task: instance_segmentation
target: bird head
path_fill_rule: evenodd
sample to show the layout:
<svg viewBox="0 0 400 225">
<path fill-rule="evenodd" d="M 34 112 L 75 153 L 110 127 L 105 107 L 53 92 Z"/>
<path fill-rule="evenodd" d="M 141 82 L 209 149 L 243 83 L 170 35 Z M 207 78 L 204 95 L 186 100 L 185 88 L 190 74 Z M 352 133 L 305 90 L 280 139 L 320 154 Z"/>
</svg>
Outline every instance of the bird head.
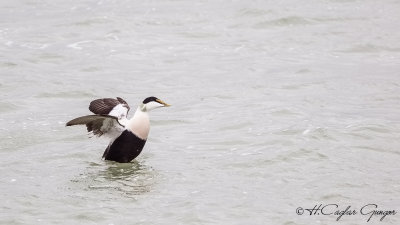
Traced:
<svg viewBox="0 0 400 225">
<path fill-rule="evenodd" d="M 156 108 L 163 107 L 169 107 L 170 105 L 155 97 L 147 97 L 143 102 L 141 106 L 142 111 L 150 111 Z"/>
</svg>

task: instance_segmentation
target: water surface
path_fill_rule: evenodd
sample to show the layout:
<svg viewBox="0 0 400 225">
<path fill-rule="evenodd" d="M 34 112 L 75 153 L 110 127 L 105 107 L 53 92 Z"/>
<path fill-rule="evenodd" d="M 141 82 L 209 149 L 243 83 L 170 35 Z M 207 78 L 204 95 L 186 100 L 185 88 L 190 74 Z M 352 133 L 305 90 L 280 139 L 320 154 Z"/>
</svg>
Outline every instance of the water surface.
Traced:
<svg viewBox="0 0 400 225">
<path fill-rule="evenodd" d="M 4 1 L 0 3 L 0 158 L 0 190 L 1 194 L 0 223 L 5 224 L 285 224 L 365 224 L 368 217 L 360 215 L 345 216 L 338 223 L 335 216 L 296 215 L 297 207 L 311 208 L 317 204 L 338 204 L 343 211 L 349 204 L 356 210 L 369 203 L 375 203 L 383 210 L 400 210 L 400 169 L 398 163 L 400 159 L 400 32 L 399 1 L 346 0 L 302 1 L 156 1 L 92 1 Z M 88 138 L 83 127 L 64 127 L 67 120 L 89 113 L 88 104 L 92 99 L 104 97 L 123 97 L 134 110 L 144 98 L 154 95 L 174 106 L 152 112 L 152 129 L 143 153 L 132 164 L 122 164 L 102 161 L 101 156 L 107 144 L 107 139 Z M 380 220 L 374 216 L 370 223 L 399 224 L 400 214 Z"/>
</svg>

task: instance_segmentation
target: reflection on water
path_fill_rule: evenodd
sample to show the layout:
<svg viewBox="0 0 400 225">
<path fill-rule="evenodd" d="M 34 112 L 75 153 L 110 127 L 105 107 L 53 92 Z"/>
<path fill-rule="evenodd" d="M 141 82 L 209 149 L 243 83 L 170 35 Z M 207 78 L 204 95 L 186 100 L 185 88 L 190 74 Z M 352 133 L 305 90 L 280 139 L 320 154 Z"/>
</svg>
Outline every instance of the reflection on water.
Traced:
<svg viewBox="0 0 400 225">
<path fill-rule="evenodd" d="M 120 163 L 105 161 L 102 163 L 90 163 L 90 165 L 85 172 L 81 174 L 75 179 L 72 182 L 82 185 L 85 190 L 91 191 L 93 190 L 113 192 L 117 191 L 124 195 L 131 196 L 139 195 L 150 191 L 155 182 L 156 173 L 150 166 L 146 166 L 145 162 L 139 162 L 135 160 L 130 163 Z"/>
<path fill-rule="evenodd" d="M 134 161 L 130 163 L 119 163 L 108 161 L 105 162 L 106 166 L 105 170 L 99 171 L 99 177 L 102 177 L 108 180 L 122 180 L 120 179 L 128 180 L 136 178 L 142 174 L 146 174 L 149 170 L 149 168 L 145 165 L 143 165 L 139 162 L 135 160 L 136 161 Z M 97 164 L 95 163 L 91 163 L 95 165 Z"/>
</svg>

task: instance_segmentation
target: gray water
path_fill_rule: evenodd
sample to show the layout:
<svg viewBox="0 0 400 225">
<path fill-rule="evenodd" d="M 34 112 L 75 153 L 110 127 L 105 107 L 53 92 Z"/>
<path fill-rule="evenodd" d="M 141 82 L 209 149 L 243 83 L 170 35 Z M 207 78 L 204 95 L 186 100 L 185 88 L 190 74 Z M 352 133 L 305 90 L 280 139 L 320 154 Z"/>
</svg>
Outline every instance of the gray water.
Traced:
<svg viewBox="0 0 400 225">
<path fill-rule="evenodd" d="M 360 208 L 367 204 L 377 204 L 379 210 L 396 210 L 398 214 L 385 217 L 373 216 L 368 224 L 400 224 L 400 2 L 396 0 L 348 0 L 272 1 L 204 0 L 200 1 L 156 0 L 143 1 L 91 0 L 56 1 L 48 0 L 1 0 L 0 8 L 0 224 L 198 224 L 366 224 L 369 216 L 360 214 Z M 64 127 L 67 121 L 78 116 L 89 114 L 88 105 L 91 99 L 122 96 L 134 110 L 144 98 L 153 95 L 174 106 L 156 110 L 151 113 L 152 126 L 149 139 L 142 154 L 132 163 L 122 164 L 103 161 L 101 156 L 107 144 L 107 139 L 88 138 L 84 127 Z M 349 206 L 357 211 L 356 215 L 345 215 L 338 221 L 336 215 L 296 215 L 297 207 L 308 209 L 320 204 L 337 204 L 340 211 Z"/>
</svg>

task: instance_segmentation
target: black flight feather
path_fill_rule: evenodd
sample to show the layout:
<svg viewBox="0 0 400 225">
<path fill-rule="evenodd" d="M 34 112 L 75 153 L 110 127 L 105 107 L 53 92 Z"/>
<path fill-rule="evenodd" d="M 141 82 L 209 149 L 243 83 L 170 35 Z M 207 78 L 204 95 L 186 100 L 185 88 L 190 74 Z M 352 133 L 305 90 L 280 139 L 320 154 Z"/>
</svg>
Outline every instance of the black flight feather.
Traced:
<svg viewBox="0 0 400 225">
<path fill-rule="evenodd" d="M 98 99 L 92 101 L 89 106 L 89 110 L 95 114 L 99 115 L 103 115 L 108 114 L 113 110 L 113 108 L 119 104 L 121 104 L 129 110 L 130 108 L 126 101 L 119 97 L 117 97 L 117 99 L 110 98 L 106 98 Z"/>
<path fill-rule="evenodd" d="M 118 118 L 108 115 L 86 115 L 88 116 L 84 116 L 76 118 L 68 122 L 67 122 L 66 126 L 81 125 L 86 125 L 88 133 L 89 132 L 93 132 L 94 135 L 99 136 L 103 135 L 104 133 L 108 131 L 109 127 L 110 126 L 102 126 L 106 123 L 112 123 L 116 121 L 121 127 L 125 127 L 119 123 Z"/>
</svg>

